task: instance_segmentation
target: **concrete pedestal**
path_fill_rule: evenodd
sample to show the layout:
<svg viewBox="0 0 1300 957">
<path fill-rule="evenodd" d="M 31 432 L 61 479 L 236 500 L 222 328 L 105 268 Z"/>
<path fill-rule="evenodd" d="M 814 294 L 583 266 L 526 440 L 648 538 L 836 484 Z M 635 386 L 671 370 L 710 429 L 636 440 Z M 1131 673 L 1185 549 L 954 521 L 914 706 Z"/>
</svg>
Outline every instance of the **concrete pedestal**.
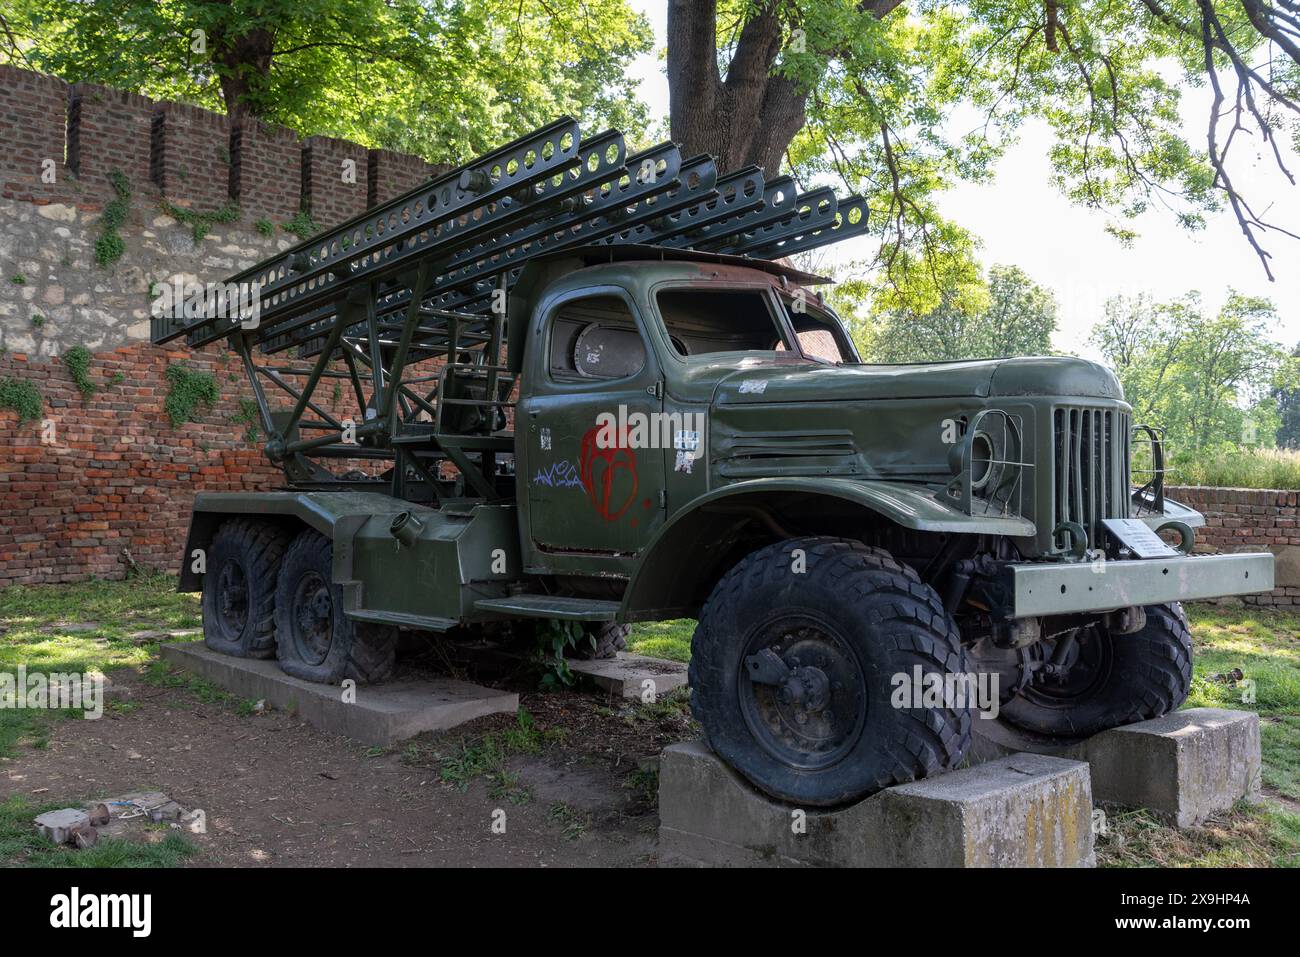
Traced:
<svg viewBox="0 0 1300 957">
<path fill-rule="evenodd" d="M 1089 763 L 1093 798 L 1099 803 L 1146 808 L 1164 820 L 1181 828 L 1198 824 L 1217 812 L 1228 810 L 1241 799 L 1258 799 L 1261 783 L 1261 751 L 1258 715 L 1253 712 L 1208 708 L 1195 708 L 1103 732 L 1070 749 L 1067 755 Z"/>
<path fill-rule="evenodd" d="M 1020 754 L 888 789 L 847 808 L 830 811 L 792 808 L 763 795 L 736 774 L 700 742 L 666 748 L 660 760 L 660 864 L 664 866 L 797 866 L 986 867 L 1093 866 L 1092 802 L 1087 765 L 1077 761 L 1044 755 Z"/>
<path fill-rule="evenodd" d="M 162 646 L 163 658 L 216 684 L 232 694 L 245 699 L 266 701 L 269 705 L 295 714 L 323 731 L 341 734 L 365 744 L 385 746 L 426 731 L 446 730 L 488 714 L 517 712 L 519 695 L 448 678 L 417 681 L 396 681 L 373 685 L 359 685 L 355 690 L 355 701 L 345 701 L 340 687 L 309 682 L 285 675 L 274 661 L 235 658 L 215 653 L 197 641 Z"/>
</svg>

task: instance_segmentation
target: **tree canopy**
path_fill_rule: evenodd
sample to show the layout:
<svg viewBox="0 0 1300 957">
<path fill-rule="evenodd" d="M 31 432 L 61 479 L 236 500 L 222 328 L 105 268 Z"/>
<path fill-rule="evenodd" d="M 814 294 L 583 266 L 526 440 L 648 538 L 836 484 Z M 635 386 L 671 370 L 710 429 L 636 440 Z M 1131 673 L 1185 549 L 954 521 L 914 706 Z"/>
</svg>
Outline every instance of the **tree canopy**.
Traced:
<svg viewBox="0 0 1300 957">
<path fill-rule="evenodd" d="M 629 59 L 650 49 L 654 37 L 647 23 L 620 0 L 141 0 L 12 0 L 12 10 L 0 25 L 0 57 L 74 81 L 97 82 L 158 97 L 179 98 L 238 116 L 249 113 L 308 134 L 329 134 L 376 146 L 411 151 L 435 162 L 459 162 L 569 112 L 593 126 L 618 126 L 636 137 L 646 128 L 647 112 L 625 70 Z"/>
<path fill-rule="evenodd" d="M 992 266 L 984 293 L 978 303 L 946 301 L 919 316 L 902 307 L 877 316 L 874 326 L 864 326 L 859 336 L 865 351 L 873 360 L 887 362 L 928 361 L 1049 354 L 1052 350 L 1051 338 L 1057 324 L 1057 304 L 1051 292 L 1038 285 L 1016 266 Z"/>
<path fill-rule="evenodd" d="M 958 180 L 985 178 L 1026 119 L 1041 118 L 1056 136 L 1050 157 L 1058 186 L 1075 202 L 1111 213 L 1111 229 L 1120 240 L 1132 239 L 1129 219 L 1151 207 L 1162 207 L 1190 229 L 1202 225 L 1206 212 L 1227 204 L 1271 276 L 1273 242 L 1296 235 L 1265 217 L 1266 198 L 1245 196 L 1235 187 L 1229 155 L 1248 138 L 1293 182 L 1280 142 L 1300 140 L 1300 2 L 1293 0 L 788 0 L 669 0 L 668 69 L 673 137 L 692 150 L 715 152 L 727 169 L 753 162 L 771 169 L 783 161 L 802 181 L 832 175 L 869 198 L 877 238 L 878 294 L 888 303 L 920 311 L 974 292 L 971 236 L 940 213 L 940 193 Z M 1183 136 L 1179 99 L 1187 86 L 1203 86 L 1212 93 L 1204 140 L 1193 143 Z"/>
<path fill-rule="evenodd" d="M 1283 386 L 1296 387 L 1295 365 L 1265 334 L 1277 318 L 1270 301 L 1232 292 L 1216 315 L 1207 314 L 1198 294 L 1192 293 L 1172 302 L 1157 303 L 1145 296 L 1109 299 L 1102 320 L 1094 327 L 1091 340 L 1120 378 L 1128 402 L 1133 406 L 1134 422 L 1165 426 L 1174 452 L 1211 449 L 1220 446 L 1272 446 L 1280 425 L 1276 394 Z"/>
</svg>

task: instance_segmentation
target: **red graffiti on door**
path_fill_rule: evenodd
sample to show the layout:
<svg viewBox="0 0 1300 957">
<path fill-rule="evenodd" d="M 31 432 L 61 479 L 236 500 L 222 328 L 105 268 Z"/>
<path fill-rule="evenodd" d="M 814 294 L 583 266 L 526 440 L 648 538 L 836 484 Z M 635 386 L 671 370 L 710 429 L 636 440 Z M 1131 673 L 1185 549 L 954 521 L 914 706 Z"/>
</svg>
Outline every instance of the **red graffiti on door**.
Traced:
<svg viewBox="0 0 1300 957">
<path fill-rule="evenodd" d="M 602 448 L 597 443 L 597 435 L 603 430 L 598 426 L 585 433 L 582 440 L 580 458 L 580 480 L 594 508 L 607 521 L 614 521 L 621 517 L 636 500 L 638 480 L 635 453 L 629 445 L 626 428 L 620 431 L 615 448 Z M 630 490 L 616 497 L 615 482 L 621 470 L 626 470 L 630 477 Z"/>
</svg>

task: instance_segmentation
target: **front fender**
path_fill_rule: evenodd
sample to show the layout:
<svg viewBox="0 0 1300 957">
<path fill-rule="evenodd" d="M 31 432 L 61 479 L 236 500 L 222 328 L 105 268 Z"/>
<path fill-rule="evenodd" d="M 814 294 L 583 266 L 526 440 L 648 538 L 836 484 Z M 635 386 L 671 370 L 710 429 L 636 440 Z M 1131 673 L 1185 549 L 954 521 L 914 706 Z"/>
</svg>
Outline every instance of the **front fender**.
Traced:
<svg viewBox="0 0 1300 957">
<path fill-rule="evenodd" d="M 717 541 L 727 526 L 735 522 L 734 511 L 718 512 L 717 507 L 763 503 L 784 496 L 814 496 L 848 502 L 907 529 L 925 532 L 997 535 L 1011 537 L 1032 537 L 1036 530 L 1033 521 L 1015 516 L 972 516 L 948 506 L 934 497 L 935 487 L 919 484 L 837 478 L 782 477 L 739 482 L 715 489 L 675 514 L 647 545 L 624 594 L 620 620 L 635 621 L 687 615 L 695 611 L 693 597 L 701 576 L 710 574 L 719 558 Z"/>
</svg>

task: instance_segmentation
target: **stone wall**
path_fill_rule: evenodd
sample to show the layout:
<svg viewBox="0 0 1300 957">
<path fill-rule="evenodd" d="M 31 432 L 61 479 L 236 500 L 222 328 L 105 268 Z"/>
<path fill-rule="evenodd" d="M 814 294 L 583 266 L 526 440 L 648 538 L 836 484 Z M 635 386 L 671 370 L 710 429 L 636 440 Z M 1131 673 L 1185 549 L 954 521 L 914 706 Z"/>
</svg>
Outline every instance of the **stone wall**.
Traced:
<svg viewBox="0 0 1300 957">
<path fill-rule="evenodd" d="M 320 227 L 339 222 L 416 187 L 440 170 L 420 158 L 323 137 L 302 140 L 292 131 L 251 121 L 234 128 L 223 114 L 0 66 L 0 268 L 0 379 L 30 382 L 44 397 L 42 420 L 19 423 L 16 412 L 0 408 L 0 584 L 77 581 L 92 577 L 123 577 L 131 561 L 167 570 L 176 569 L 194 494 L 201 490 L 268 489 L 282 479 L 237 419 L 251 392 L 235 357 L 216 345 L 195 353 L 177 342 L 161 349 L 149 343 L 150 291 L 156 282 L 221 280 L 301 241 L 283 227 L 305 208 Z M 214 375 L 221 399 L 190 422 L 174 429 L 164 411 L 167 366 L 177 364 Z M 103 212 L 123 178 L 129 186 L 129 212 L 119 231 L 126 252 L 107 268 L 96 265 L 95 246 L 103 231 Z M 81 395 L 62 359 L 73 345 L 90 349 L 92 396 Z M 203 234 L 166 212 L 211 213 L 238 206 L 233 222 L 210 221 Z M 316 400 L 339 417 L 352 414 L 350 388 L 336 401 L 327 382 Z"/>
<path fill-rule="evenodd" d="M 1196 551 L 1200 553 L 1230 553 L 1268 550 L 1275 554 L 1275 589 L 1269 594 L 1244 597 L 1245 603 L 1300 608 L 1300 491 L 1176 486 L 1167 488 L 1166 495 L 1205 514 L 1206 526 L 1197 530 Z"/>
</svg>

